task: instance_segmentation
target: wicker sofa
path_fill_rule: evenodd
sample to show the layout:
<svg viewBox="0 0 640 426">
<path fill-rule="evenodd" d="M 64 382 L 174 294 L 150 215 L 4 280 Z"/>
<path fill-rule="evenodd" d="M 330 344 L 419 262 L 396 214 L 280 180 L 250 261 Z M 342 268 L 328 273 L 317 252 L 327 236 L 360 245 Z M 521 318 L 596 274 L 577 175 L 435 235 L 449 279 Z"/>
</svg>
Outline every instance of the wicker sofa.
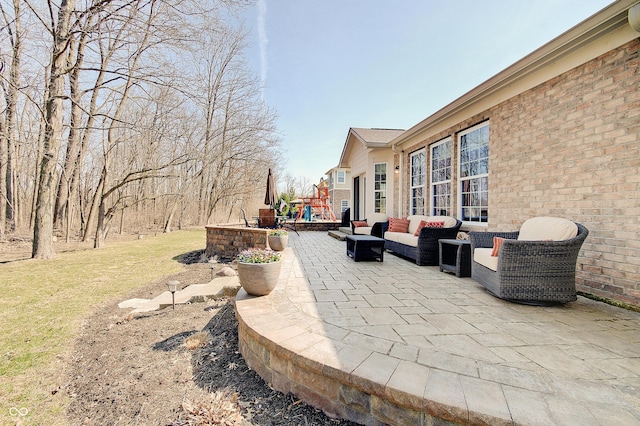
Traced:
<svg viewBox="0 0 640 426">
<path fill-rule="evenodd" d="M 462 222 L 450 216 L 434 216 L 412 215 L 407 217 L 409 224 L 407 232 L 396 232 L 389 230 L 389 222 L 383 224 L 385 244 L 385 250 L 391 251 L 395 254 L 414 260 L 417 265 L 438 265 L 439 259 L 439 250 L 438 239 L 455 239 L 462 224 Z M 421 228 L 416 236 L 416 232 L 423 221 L 428 224 L 431 223 L 444 223 L 444 227 L 433 227 L 425 226 Z"/>
<path fill-rule="evenodd" d="M 561 218 L 537 217 L 525 221 L 518 232 L 471 232 L 470 236 L 473 259 L 472 264 L 472 278 L 487 289 L 490 293 L 499 298 L 520 303 L 544 305 L 565 303 L 577 300 L 575 282 L 575 275 L 578 253 L 588 234 L 588 230 L 580 224 Z M 494 237 L 505 239 L 494 252 Z"/>
</svg>

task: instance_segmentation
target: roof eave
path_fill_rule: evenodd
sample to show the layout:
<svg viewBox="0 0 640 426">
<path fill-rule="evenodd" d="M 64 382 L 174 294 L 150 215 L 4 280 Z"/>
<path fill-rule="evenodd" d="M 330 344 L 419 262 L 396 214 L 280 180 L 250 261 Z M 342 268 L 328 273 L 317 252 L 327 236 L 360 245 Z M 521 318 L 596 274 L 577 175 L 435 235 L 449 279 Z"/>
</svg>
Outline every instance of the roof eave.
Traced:
<svg viewBox="0 0 640 426">
<path fill-rule="evenodd" d="M 612 4 L 521 59 L 452 102 L 390 141 L 389 145 L 394 148 L 425 130 L 445 120 L 456 113 L 491 96 L 502 89 L 548 65 L 587 44 L 601 35 L 627 24 L 627 12 L 629 8 L 639 1 L 635 0 L 621 0 Z"/>
</svg>

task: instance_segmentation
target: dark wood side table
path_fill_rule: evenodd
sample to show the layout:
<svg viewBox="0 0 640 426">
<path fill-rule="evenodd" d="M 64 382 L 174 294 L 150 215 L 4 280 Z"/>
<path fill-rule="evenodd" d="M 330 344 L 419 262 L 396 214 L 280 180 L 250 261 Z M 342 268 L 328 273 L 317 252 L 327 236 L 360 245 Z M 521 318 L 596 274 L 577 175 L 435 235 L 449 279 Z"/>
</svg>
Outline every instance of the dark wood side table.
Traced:
<svg viewBox="0 0 640 426">
<path fill-rule="evenodd" d="M 469 240 L 441 239 L 439 242 L 439 267 L 441 272 L 444 271 L 455 273 L 456 277 L 471 277 L 471 244 Z"/>
<path fill-rule="evenodd" d="M 384 239 L 372 236 L 362 235 L 346 235 L 346 252 L 348 256 L 353 258 L 354 261 L 375 260 L 383 261 L 384 247 Z"/>
</svg>

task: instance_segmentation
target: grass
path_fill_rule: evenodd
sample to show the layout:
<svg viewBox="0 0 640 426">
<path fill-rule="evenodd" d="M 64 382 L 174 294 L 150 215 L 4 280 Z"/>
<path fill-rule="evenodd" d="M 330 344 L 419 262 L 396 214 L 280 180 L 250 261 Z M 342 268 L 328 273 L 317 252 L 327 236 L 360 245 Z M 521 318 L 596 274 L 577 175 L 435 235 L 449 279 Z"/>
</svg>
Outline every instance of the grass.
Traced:
<svg viewBox="0 0 640 426">
<path fill-rule="evenodd" d="M 141 240 L 112 243 L 101 249 L 60 253 L 53 260 L 24 260 L 6 263 L 0 267 L 0 400 L 0 424 L 13 424 L 20 420 L 27 424 L 65 424 L 66 399 L 56 389 L 64 384 L 61 358 L 69 354 L 73 339 L 83 319 L 98 305 L 108 302 L 114 302 L 134 289 L 150 283 L 166 275 L 178 272 L 184 267 L 175 259 L 182 254 L 205 247 L 205 230 L 189 230 L 175 232 Z M 28 409 L 27 417 L 16 415 L 16 409 Z"/>
</svg>

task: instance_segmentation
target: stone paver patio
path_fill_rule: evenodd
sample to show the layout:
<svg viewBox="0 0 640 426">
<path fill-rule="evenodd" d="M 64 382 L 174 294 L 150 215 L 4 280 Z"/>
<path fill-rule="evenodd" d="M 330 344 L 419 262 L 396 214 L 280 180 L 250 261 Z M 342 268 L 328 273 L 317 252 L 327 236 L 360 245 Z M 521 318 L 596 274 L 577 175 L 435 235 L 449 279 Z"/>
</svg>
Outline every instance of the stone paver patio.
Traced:
<svg viewBox="0 0 640 426">
<path fill-rule="evenodd" d="M 387 254 L 382 262 L 355 262 L 346 256 L 345 242 L 331 238 L 324 232 L 306 232 L 290 236 L 279 284 L 269 296 L 249 297 L 241 290 L 236 300 L 241 350 L 249 365 L 276 389 L 292 393 L 332 415 L 365 424 L 468 424 L 585 425 L 640 424 L 640 314 L 579 297 L 575 303 L 554 307 L 538 307 L 513 304 L 490 296 L 472 278 L 461 278 Z"/>
</svg>

